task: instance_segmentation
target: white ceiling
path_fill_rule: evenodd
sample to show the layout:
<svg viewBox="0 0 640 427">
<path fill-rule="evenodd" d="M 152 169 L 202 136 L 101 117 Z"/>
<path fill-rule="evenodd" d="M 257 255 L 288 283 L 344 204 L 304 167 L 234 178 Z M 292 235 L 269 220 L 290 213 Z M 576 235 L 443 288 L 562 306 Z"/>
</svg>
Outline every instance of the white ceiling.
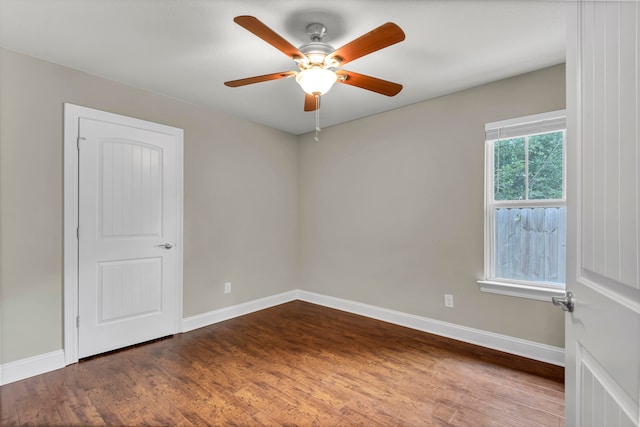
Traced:
<svg viewBox="0 0 640 427">
<path fill-rule="evenodd" d="M 0 46 L 153 92 L 209 107 L 295 134 L 304 133 L 315 129 L 315 114 L 303 112 L 304 94 L 292 78 L 233 88 L 224 87 L 223 81 L 296 69 L 295 64 L 282 53 L 233 22 L 236 15 L 253 15 L 296 46 L 309 42 L 304 29 L 311 22 L 325 23 L 328 33 L 324 40 L 337 48 L 388 21 L 397 23 L 406 33 L 406 40 L 347 64 L 345 69 L 404 84 L 401 93 L 392 98 L 339 83 L 321 99 L 320 124 L 325 127 L 422 101 L 466 88 L 564 62 L 565 54 L 565 3 L 558 1 L 503 0 L 499 1 L 461 0 L 420 1 L 416 0 L 314 0 L 0 0 Z"/>
</svg>

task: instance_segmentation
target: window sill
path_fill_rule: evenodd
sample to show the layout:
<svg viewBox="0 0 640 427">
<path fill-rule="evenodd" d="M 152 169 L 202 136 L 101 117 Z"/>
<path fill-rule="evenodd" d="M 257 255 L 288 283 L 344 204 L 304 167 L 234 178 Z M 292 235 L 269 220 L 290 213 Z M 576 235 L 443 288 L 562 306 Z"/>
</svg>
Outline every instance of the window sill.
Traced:
<svg viewBox="0 0 640 427">
<path fill-rule="evenodd" d="M 520 284 L 483 280 L 476 281 L 477 282 L 482 292 L 518 297 L 550 302 L 553 296 L 565 296 L 565 291 L 560 288 L 554 289 Z"/>
</svg>

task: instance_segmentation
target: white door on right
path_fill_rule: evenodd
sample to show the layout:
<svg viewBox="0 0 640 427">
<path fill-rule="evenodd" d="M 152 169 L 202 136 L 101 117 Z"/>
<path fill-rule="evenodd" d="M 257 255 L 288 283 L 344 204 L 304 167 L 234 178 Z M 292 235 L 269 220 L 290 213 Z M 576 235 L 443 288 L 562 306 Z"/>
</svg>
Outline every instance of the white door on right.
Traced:
<svg viewBox="0 0 640 427">
<path fill-rule="evenodd" d="M 569 3 L 567 62 L 568 152 L 568 205 L 567 290 L 575 295 L 575 310 L 566 314 L 566 426 L 638 426 L 640 416 L 640 141 L 640 3 L 633 1 L 578 1 Z"/>
</svg>

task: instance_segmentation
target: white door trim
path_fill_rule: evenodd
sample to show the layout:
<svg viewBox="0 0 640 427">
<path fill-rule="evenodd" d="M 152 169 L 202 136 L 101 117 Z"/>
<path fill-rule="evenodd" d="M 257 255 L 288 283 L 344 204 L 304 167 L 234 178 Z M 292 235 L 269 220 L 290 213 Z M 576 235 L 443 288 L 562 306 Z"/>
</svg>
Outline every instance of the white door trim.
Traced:
<svg viewBox="0 0 640 427">
<path fill-rule="evenodd" d="M 178 206 L 177 223 L 177 240 L 176 244 L 177 256 L 176 281 L 177 308 L 174 326 L 174 333 L 179 333 L 181 329 L 183 310 L 183 176 L 183 130 L 176 128 L 71 104 L 65 102 L 64 107 L 64 205 L 63 248 L 64 316 L 64 343 L 65 365 L 78 362 L 78 332 L 76 321 L 78 314 L 78 241 L 77 237 L 79 192 L 78 191 L 78 144 L 79 118 L 84 118 L 113 122 L 129 126 L 154 130 L 175 136 L 176 145 L 177 202 Z"/>
</svg>

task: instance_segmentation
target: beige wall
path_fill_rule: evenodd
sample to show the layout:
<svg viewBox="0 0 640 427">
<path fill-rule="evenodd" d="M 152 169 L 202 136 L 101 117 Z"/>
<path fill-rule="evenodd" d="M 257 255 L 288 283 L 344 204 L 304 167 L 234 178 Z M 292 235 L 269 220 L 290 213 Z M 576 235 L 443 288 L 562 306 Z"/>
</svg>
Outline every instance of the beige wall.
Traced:
<svg viewBox="0 0 640 427">
<path fill-rule="evenodd" d="M 207 109 L 143 91 L 87 74 L 0 49 L 0 288 L 2 305 L 1 362 L 5 363 L 60 349 L 63 341 L 63 228 L 63 103 L 67 102 L 169 125 L 184 128 L 184 317 L 297 288 L 297 137 Z M 233 292 L 227 296 L 223 292 L 223 281 L 233 282 Z"/>
<path fill-rule="evenodd" d="M 185 317 L 298 288 L 563 347 L 563 315 L 549 304 L 481 293 L 474 281 L 483 274 L 483 125 L 487 122 L 564 107 L 564 66 L 559 66 L 323 130 L 319 144 L 309 135 L 298 137 L 223 114 L 5 50 L 0 50 L 0 238 L 1 364 L 63 348 L 62 224 L 63 220 L 63 102 L 67 102 L 178 127 L 184 129 L 184 313 Z M 443 309 L 443 293 L 455 294 L 455 309 Z M 223 295 L 224 281 L 233 282 L 233 294 Z"/>
<path fill-rule="evenodd" d="M 548 303 L 480 292 L 475 280 L 483 278 L 483 227 L 484 123 L 565 108 L 565 69 L 560 65 L 322 130 L 320 143 L 316 143 L 311 134 L 300 137 L 299 156 L 300 286 L 307 290 L 560 347 L 564 346 L 564 313 Z M 454 294 L 455 309 L 444 309 L 444 293 Z"/>
</svg>

